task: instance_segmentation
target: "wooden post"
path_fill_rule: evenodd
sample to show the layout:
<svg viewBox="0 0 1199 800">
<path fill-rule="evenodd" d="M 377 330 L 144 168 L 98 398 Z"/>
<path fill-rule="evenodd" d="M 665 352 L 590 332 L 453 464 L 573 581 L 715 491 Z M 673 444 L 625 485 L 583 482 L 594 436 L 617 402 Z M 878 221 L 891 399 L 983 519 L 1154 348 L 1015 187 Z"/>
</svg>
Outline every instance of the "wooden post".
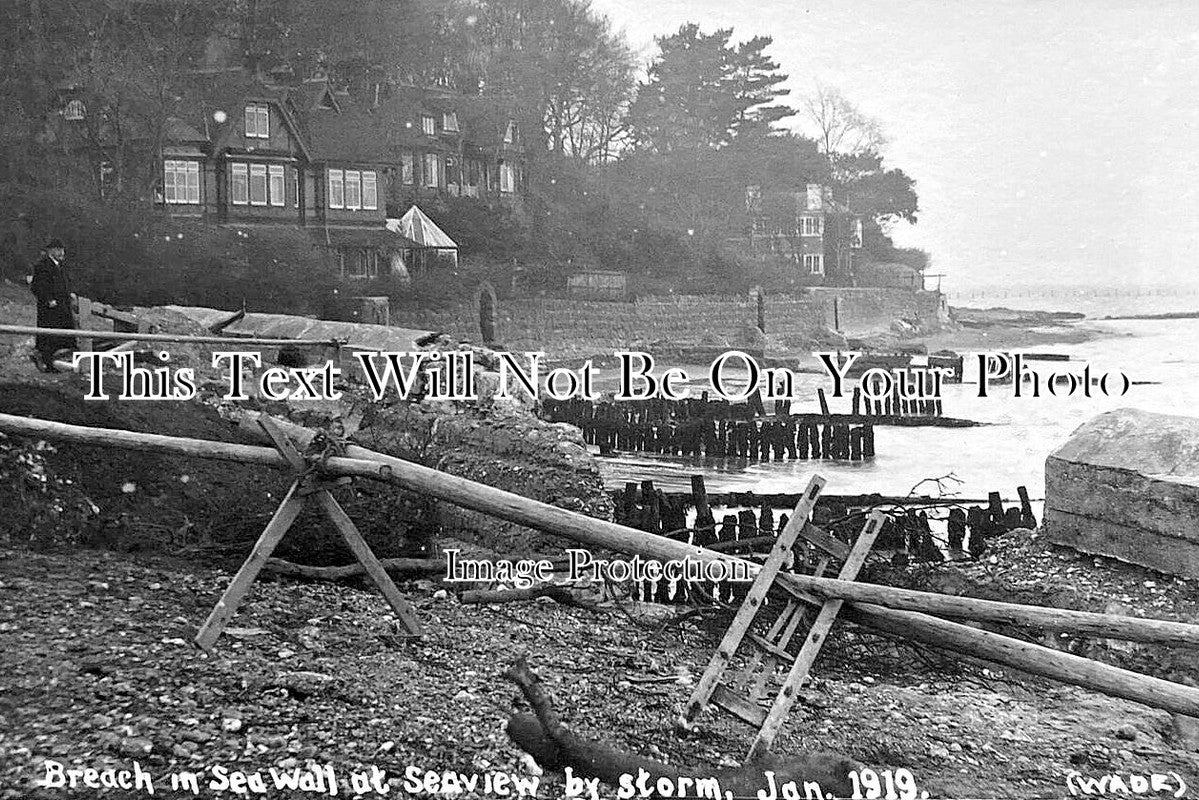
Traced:
<svg viewBox="0 0 1199 800">
<path fill-rule="evenodd" d="M 1037 521 L 1033 512 L 1027 488 L 1024 486 L 1019 486 L 1017 490 L 1020 501 L 1021 524 L 1026 528 L 1035 529 L 1037 526 Z"/>
<path fill-rule="evenodd" d="M 401 594 L 351 520 L 327 489 L 323 488 L 315 493 L 318 501 L 372 581 L 376 585 L 400 620 L 406 630 L 415 635 L 421 635 L 421 627 L 413 607 Z"/>
<path fill-rule="evenodd" d="M 830 412 L 826 396 L 823 388 L 818 386 L 817 391 L 818 399 L 822 415 L 829 416 Z"/>
<path fill-rule="evenodd" d="M 307 462 L 283 432 L 266 417 L 260 417 L 259 426 L 274 443 L 279 454 L 290 464 L 297 477 L 248 557 L 200 629 L 195 640 L 197 645 L 205 650 L 210 650 L 237 609 L 259 573 L 302 509 L 307 496 L 316 495 L 318 501 L 368 575 L 380 590 L 408 632 L 418 637 L 424 634 L 412 607 L 401 594 L 352 522 L 316 475 L 309 472 Z"/>
<path fill-rule="evenodd" d="M 636 527 L 636 507 L 637 484 L 631 480 L 625 483 L 622 506 L 623 510 L 623 516 L 622 523 L 631 527 Z"/>
<path fill-rule="evenodd" d="M 303 501 L 297 496 L 298 484 L 293 483 L 270 521 L 260 536 L 251 553 L 228 586 L 200 629 L 195 641 L 202 650 L 210 650 L 236 611 L 258 574 L 303 508 Z"/>
<path fill-rule="evenodd" d="M 696 516 L 694 525 L 695 533 L 695 543 L 702 546 L 715 541 L 715 520 L 708 503 L 704 478 L 701 474 L 691 475 L 692 498 L 696 509 Z"/>
</svg>

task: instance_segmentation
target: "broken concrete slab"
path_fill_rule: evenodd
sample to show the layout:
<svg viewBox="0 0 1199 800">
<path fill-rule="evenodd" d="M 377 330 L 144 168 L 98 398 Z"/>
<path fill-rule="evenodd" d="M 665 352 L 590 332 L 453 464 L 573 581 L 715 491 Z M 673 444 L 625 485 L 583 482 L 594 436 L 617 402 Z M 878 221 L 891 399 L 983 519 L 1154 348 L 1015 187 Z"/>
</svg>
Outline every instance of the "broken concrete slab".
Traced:
<svg viewBox="0 0 1199 800">
<path fill-rule="evenodd" d="M 1090 553 L 1108 556 L 1171 574 L 1199 577 L 1199 418 L 1151 413 L 1135 409 L 1120 409 L 1097 416 L 1077 429 L 1066 443 L 1049 455 L 1046 464 L 1045 528 L 1050 541 Z"/>
<path fill-rule="evenodd" d="M 420 349 L 420 343 L 436 337 L 437 332 L 371 324 L 321 320 L 291 315 L 259 313 L 246 313 L 242 319 L 224 328 L 224 333 L 233 336 L 256 336 L 268 338 L 284 338 L 346 341 L 352 348 L 390 352 L 406 352 Z M 229 318 L 232 312 L 199 307 L 166 306 L 167 309 L 187 317 L 206 327 L 217 324 Z"/>
</svg>

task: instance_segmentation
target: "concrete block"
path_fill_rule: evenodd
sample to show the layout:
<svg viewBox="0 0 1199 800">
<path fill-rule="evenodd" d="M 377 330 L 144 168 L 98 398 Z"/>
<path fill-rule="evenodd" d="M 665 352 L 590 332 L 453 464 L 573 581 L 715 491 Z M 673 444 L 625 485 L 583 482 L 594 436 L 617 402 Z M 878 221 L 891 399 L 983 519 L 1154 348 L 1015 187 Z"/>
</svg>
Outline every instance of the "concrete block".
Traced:
<svg viewBox="0 0 1199 800">
<path fill-rule="evenodd" d="M 1090 553 L 1109 556 L 1171 574 L 1199 577 L 1199 418 L 1149 413 L 1135 409 L 1120 409 L 1097 416 L 1076 430 L 1067 442 L 1050 454 L 1046 462 L 1046 497 L 1045 526 L 1050 541 Z"/>
</svg>

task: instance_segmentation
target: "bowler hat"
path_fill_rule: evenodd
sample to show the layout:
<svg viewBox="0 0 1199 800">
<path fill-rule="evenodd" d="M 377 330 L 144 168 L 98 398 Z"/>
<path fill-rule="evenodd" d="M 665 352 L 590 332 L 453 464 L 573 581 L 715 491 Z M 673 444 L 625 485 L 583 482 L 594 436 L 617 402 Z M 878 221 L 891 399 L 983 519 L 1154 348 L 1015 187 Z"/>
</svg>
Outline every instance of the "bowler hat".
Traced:
<svg viewBox="0 0 1199 800">
<path fill-rule="evenodd" d="M 57 238 L 52 238 L 45 244 L 45 249 L 49 250 L 54 249 L 65 249 L 65 248 L 61 240 Z"/>
</svg>

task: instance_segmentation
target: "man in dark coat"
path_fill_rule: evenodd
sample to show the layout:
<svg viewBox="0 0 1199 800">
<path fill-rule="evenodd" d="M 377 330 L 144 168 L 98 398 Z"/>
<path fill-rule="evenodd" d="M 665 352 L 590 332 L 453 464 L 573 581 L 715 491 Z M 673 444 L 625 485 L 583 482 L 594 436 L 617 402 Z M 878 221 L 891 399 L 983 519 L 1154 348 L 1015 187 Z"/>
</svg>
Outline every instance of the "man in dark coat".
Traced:
<svg viewBox="0 0 1199 800">
<path fill-rule="evenodd" d="M 43 256 L 34 266 L 30 285 L 37 302 L 37 327 L 42 328 L 54 328 L 73 329 L 75 324 L 70 287 L 64 266 L 65 248 L 60 240 L 52 239 L 46 245 Z M 41 334 L 36 337 L 35 345 L 38 367 L 48 372 L 57 371 L 54 365 L 54 354 L 60 349 L 74 349 L 77 343 L 73 337 Z"/>
</svg>

